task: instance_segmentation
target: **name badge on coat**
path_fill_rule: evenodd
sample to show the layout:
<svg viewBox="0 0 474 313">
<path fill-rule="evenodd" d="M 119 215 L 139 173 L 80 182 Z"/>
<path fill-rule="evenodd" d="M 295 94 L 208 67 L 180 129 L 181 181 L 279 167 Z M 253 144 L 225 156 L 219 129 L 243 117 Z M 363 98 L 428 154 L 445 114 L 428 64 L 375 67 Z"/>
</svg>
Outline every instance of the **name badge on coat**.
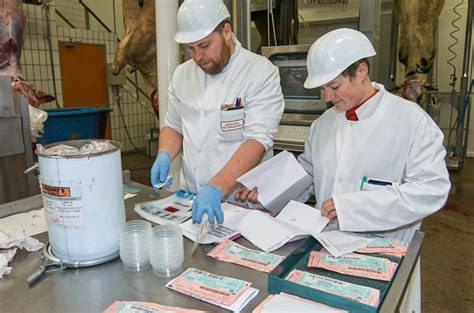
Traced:
<svg viewBox="0 0 474 313">
<path fill-rule="evenodd" d="M 237 98 L 234 104 L 225 104 L 221 105 L 220 119 L 220 134 L 223 141 L 238 141 L 243 139 L 243 132 L 245 124 L 244 115 L 244 108 L 241 99 Z"/>
</svg>

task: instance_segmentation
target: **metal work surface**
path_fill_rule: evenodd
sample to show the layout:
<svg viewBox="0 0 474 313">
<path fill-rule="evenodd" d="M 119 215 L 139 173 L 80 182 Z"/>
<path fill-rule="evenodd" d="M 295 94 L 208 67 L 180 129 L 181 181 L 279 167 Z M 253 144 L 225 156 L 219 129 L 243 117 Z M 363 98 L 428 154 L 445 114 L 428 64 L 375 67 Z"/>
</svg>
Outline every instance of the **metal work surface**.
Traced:
<svg viewBox="0 0 474 313">
<path fill-rule="evenodd" d="M 47 274 L 37 283 L 29 288 L 27 282 L 27 277 L 36 270 L 44 262 L 40 259 L 41 251 L 29 253 L 19 249 L 12 263 L 13 268 L 12 273 L 0 281 L 0 312 L 33 312 L 37 313 L 48 312 L 101 312 L 115 301 L 143 301 L 194 309 L 208 310 L 215 312 L 228 312 L 220 308 L 167 289 L 165 285 L 170 279 L 161 278 L 152 273 L 151 268 L 141 272 L 131 272 L 124 269 L 119 258 L 104 264 L 84 268 L 68 269 L 60 273 Z M 191 255 L 192 241 L 184 239 L 185 260 L 183 269 L 193 267 L 220 275 L 230 276 L 252 282 L 252 286 L 260 290 L 259 294 L 245 307 L 244 312 L 249 312 L 259 304 L 268 295 L 267 288 L 267 274 L 233 264 L 221 262 L 205 255 L 215 246 L 211 245 L 200 245 L 192 258 Z M 395 278 L 380 311 L 385 312 L 393 312 L 400 303 L 417 259 L 421 246 L 423 235 L 420 233 L 415 236 Z M 154 194 L 151 188 L 134 183 L 128 183 L 134 187 L 140 187 L 142 191 L 139 195 L 125 200 L 127 211 L 127 220 L 140 218 L 133 210 L 134 203 L 158 199 L 158 195 Z M 282 255 L 287 255 L 302 241 L 298 241 L 286 245 L 274 253 Z M 239 238 L 237 242 L 248 247 L 254 246 L 243 238 Z M 47 233 L 34 236 L 43 242 L 48 241 Z M 168 195 L 165 191 L 162 196 Z"/>
</svg>

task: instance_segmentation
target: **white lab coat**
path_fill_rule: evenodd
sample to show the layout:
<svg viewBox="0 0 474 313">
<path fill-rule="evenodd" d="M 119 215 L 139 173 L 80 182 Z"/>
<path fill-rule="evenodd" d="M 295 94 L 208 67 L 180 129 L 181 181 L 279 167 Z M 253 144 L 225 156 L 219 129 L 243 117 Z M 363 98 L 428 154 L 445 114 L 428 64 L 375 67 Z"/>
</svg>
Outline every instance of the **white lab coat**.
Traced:
<svg viewBox="0 0 474 313">
<path fill-rule="evenodd" d="M 228 63 L 221 72 L 215 75 L 206 74 L 193 60 L 189 60 L 176 68 L 169 89 L 169 106 L 163 125 L 170 127 L 183 135 L 183 161 L 181 173 L 181 186 L 195 192 L 200 190 L 228 161 L 243 142 L 253 139 L 258 141 L 267 149 L 273 145 L 273 139 L 283 112 L 284 104 L 278 69 L 268 60 L 241 47 L 235 36 L 236 48 Z M 241 98 L 243 109 L 222 111 L 221 106 L 227 104 L 235 104 L 236 98 Z"/>
<path fill-rule="evenodd" d="M 314 185 L 301 196 L 299 200 L 304 200 L 314 191 L 318 209 L 324 200 L 332 197 L 337 211 L 337 220 L 340 230 L 358 232 L 383 232 L 384 236 L 410 241 L 416 229 L 420 227 L 422 219 L 440 209 L 446 201 L 450 187 L 450 182 L 444 159 L 446 154 L 443 144 L 443 134 L 428 114 L 416 104 L 385 91 L 383 85 L 372 83 L 379 92 L 356 111 L 360 121 L 353 122 L 346 119 L 345 112 L 337 112 L 335 108 L 331 108 L 312 124 L 305 146 L 305 152 L 298 158 L 304 169 L 313 177 Z M 385 186 L 373 191 L 360 191 L 362 176 L 396 183 L 391 186 Z"/>
</svg>

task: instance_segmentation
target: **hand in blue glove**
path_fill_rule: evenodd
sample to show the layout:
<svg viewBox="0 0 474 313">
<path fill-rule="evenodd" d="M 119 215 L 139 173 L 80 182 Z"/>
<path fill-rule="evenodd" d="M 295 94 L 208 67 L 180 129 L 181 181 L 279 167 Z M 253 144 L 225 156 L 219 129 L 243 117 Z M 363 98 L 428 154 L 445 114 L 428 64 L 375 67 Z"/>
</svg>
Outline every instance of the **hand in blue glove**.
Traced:
<svg viewBox="0 0 474 313">
<path fill-rule="evenodd" d="M 170 163 L 171 163 L 169 155 L 166 151 L 159 152 L 153 165 L 151 171 L 151 182 L 152 186 L 161 183 L 165 182 L 170 168 Z M 161 188 L 168 188 L 172 181 L 171 179 L 168 184 Z M 154 187 L 155 192 L 159 192 L 158 188 Z"/>
<path fill-rule="evenodd" d="M 192 209 L 192 219 L 193 223 L 201 223 L 203 214 L 206 213 L 208 214 L 209 223 L 214 224 L 214 215 L 216 218 L 218 223 L 222 225 L 224 218 L 221 206 L 222 192 L 215 186 L 211 184 L 206 185 L 198 192 L 196 197 L 193 202 Z"/>
</svg>

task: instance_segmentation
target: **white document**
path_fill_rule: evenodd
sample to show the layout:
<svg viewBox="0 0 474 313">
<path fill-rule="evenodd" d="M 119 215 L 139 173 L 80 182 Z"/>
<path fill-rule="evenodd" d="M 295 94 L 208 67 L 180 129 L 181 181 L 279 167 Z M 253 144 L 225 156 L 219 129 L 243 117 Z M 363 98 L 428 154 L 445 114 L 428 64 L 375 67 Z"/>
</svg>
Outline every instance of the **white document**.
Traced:
<svg viewBox="0 0 474 313">
<path fill-rule="evenodd" d="M 222 203 L 222 208 L 224 215 L 224 220 L 223 224 L 214 223 L 213 226 L 211 223 L 207 235 L 199 242 L 202 244 L 208 244 L 220 242 L 226 239 L 233 238 L 239 235 L 239 231 L 237 227 L 239 223 L 248 213 L 253 211 L 228 203 Z M 200 224 L 193 224 L 191 219 L 180 225 L 183 231 L 183 235 L 189 239 L 195 241 L 199 232 Z"/>
<path fill-rule="evenodd" d="M 298 312 L 307 312 L 330 313 L 343 313 L 348 311 L 346 311 L 330 307 L 326 305 L 313 301 L 295 296 L 289 294 L 282 293 L 275 295 L 271 295 L 254 310 L 253 313 L 257 313 Z"/>
<path fill-rule="evenodd" d="M 279 220 L 287 223 L 303 230 L 308 234 L 312 234 L 311 235 L 320 233 L 330 221 L 328 218 L 321 216 L 320 210 L 297 201 L 291 200 L 284 208 L 276 217 Z"/>
<path fill-rule="evenodd" d="M 0 230 L 20 231 L 22 235 L 31 236 L 48 231 L 47 230 L 47 224 L 44 211 L 41 207 L 41 209 L 32 210 L 27 212 L 19 213 L 0 219 Z"/>
<path fill-rule="evenodd" d="M 274 218 L 269 215 L 256 210 L 254 210 L 244 217 L 238 227 L 242 235 L 256 246 L 266 252 L 270 252 L 279 248 L 289 241 L 291 238 L 304 236 L 304 232 Z"/>
<path fill-rule="evenodd" d="M 233 312 L 239 312 L 244 309 L 244 308 L 254 297 L 258 295 L 259 291 L 258 289 L 251 287 L 243 293 L 232 305 L 228 306 L 227 306 L 217 303 L 209 302 L 211 303 L 224 308 Z"/>
<path fill-rule="evenodd" d="M 242 235 L 256 246 L 266 252 L 270 252 L 279 248 L 288 242 L 304 238 L 309 235 L 314 235 L 322 231 L 329 221 L 327 218 L 321 216 L 320 211 L 307 205 L 295 201 L 291 201 L 280 213 L 277 217 L 273 217 L 260 211 L 255 210 L 247 214 L 237 226 Z"/>
<path fill-rule="evenodd" d="M 258 200 L 265 208 L 275 214 L 279 213 L 282 209 L 290 200 L 294 199 L 298 196 L 312 183 L 312 179 L 301 166 L 294 156 L 287 151 L 283 151 L 272 158 L 262 163 L 236 180 L 249 189 L 258 187 Z"/>
<path fill-rule="evenodd" d="M 366 246 L 373 241 L 373 238 L 366 238 L 363 234 L 359 234 L 348 232 L 343 232 L 339 230 L 330 231 L 321 233 L 314 236 L 324 247 L 327 250 L 335 257 L 339 257 L 345 254 L 350 253 L 356 250 Z"/>
</svg>

